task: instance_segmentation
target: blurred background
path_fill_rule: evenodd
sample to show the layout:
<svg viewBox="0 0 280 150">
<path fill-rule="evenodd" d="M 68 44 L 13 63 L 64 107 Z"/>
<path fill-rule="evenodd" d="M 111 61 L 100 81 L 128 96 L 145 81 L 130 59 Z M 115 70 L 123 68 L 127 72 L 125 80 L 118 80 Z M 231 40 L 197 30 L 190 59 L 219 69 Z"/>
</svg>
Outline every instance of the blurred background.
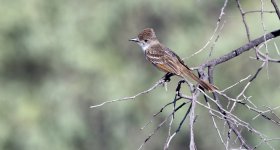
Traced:
<svg viewBox="0 0 280 150">
<path fill-rule="evenodd" d="M 0 0 L 0 104 L 0 149 L 7 150 L 121 150 L 137 149 L 154 128 L 171 112 L 172 106 L 156 118 L 144 131 L 139 130 L 163 105 L 173 100 L 176 83 L 180 79 L 174 76 L 168 86 L 168 92 L 162 86 L 151 93 L 138 97 L 133 101 L 129 101 L 110 104 L 90 110 L 90 106 L 109 100 L 133 95 L 150 87 L 164 75 L 146 61 L 140 48 L 135 44 L 127 41 L 147 26 L 154 28 L 160 41 L 172 49 L 181 57 L 187 57 L 204 46 L 214 31 L 223 4 L 223 0 L 204 1 L 200 0 L 183 0 L 171 1 L 165 0 L 143 1 L 119 0 L 82 0 Z M 212 54 L 209 58 L 210 45 L 200 54 L 184 60 L 190 67 L 194 67 L 208 60 L 215 58 L 243 45 L 248 41 L 239 11 L 235 1 L 229 1 L 221 24 L 225 23 L 219 39 L 213 48 Z M 274 107 L 280 105 L 279 64 L 269 64 L 251 85 L 246 94 L 254 96 L 250 99 L 258 106 L 264 106 Z M 241 56 L 216 67 L 214 76 L 215 84 L 221 89 L 225 88 L 250 74 L 254 74 L 261 63 L 248 58 L 254 56 L 253 52 L 247 52 Z M 198 116 L 195 128 L 196 140 L 198 149 L 223 149 L 223 145 L 219 139 L 211 121 L 207 110 L 197 107 Z M 270 137 L 275 137 L 280 134 L 279 128 L 270 122 L 260 118 L 252 120 L 253 113 L 249 112 L 240 105 L 234 114 L 236 114 Z M 153 150 L 162 149 L 167 136 L 168 126 L 163 126 L 143 148 Z M 247 19 L 251 33 L 251 39 L 259 37 L 264 33 L 261 22 L 261 17 L 259 13 L 247 14 Z M 183 126 L 180 132 L 171 143 L 171 149 L 187 149 L 189 139 L 188 120 Z M 265 13 L 263 19 L 267 32 L 274 30 L 279 28 L 279 21 L 275 13 Z M 244 10 L 261 10 L 261 5 L 260 1 L 247 0 L 241 3 Z M 184 107 L 176 115 L 173 128 L 174 132 L 188 107 Z M 272 42 L 268 46 L 271 58 L 279 58 Z M 256 144 L 261 140 L 248 133 L 246 137 L 252 145 Z M 226 94 L 234 97 L 245 84 L 241 84 Z M 264 0 L 264 10 L 274 10 L 270 1 Z M 277 141 L 271 144 L 279 148 L 280 144 Z M 280 47 L 279 39 L 272 40 Z"/>
</svg>

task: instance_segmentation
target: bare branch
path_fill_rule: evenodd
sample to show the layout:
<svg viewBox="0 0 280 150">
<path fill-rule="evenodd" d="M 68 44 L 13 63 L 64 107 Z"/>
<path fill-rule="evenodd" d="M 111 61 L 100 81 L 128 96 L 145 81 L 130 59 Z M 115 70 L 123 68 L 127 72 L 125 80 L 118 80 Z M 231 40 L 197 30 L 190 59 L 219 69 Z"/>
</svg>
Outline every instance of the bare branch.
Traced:
<svg viewBox="0 0 280 150">
<path fill-rule="evenodd" d="M 138 150 L 142 149 L 142 148 L 145 144 L 148 140 L 149 142 L 149 140 L 162 126 L 171 116 L 174 116 L 172 115 L 187 103 L 182 103 L 181 105 L 177 107 L 174 111 L 165 118 L 157 127 L 145 140 L 138 149 Z"/>
<path fill-rule="evenodd" d="M 185 58 L 183 58 L 183 60 L 186 59 L 188 59 L 198 54 L 204 50 L 211 42 L 215 36 L 215 35 L 218 30 L 220 26 L 220 23 L 222 19 L 223 15 L 225 15 L 224 11 L 227 5 L 228 1 L 229 0 L 225 0 L 224 3 L 223 7 L 221 9 L 220 14 L 218 18 L 218 20 L 216 24 L 216 26 L 212 35 L 210 38 L 203 47 L 191 55 Z M 223 28 L 223 27 L 224 26 L 220 27 Z"/>
<path fill-rule="evenodd" d="M 253 100 L 252 96 L 245 92 L 254 84 L 250 84 L 256 80 L 262 69 L 271 62 L 276 63 L 280 63 L 280 59 L 274 59 L 278 57 L 269 56 L 270 49 L 268 49 L 273 39 L 280 36 L 280 29 L 268 33 L 264 16 L 264 13 L 276 13 L 280 19 L 278 6 L 276 4 L 275 0 L 270 0 L 274 7 L 275 11 L 264 10 L 265 4 L 263 0 L 260 0 L 261 8 L 249 11 L 244 11 L 240 0 L 236 0 L 236 3 L 242 18 L 242 21 L 244 25 L 248 42 L 240 47 L 229 52 L 217 58 L 208 61 L 195 68 L 198 73 L 200 79 L 207 80 L 214 85 L 214 73 L 216 66 L 232 59 L 250 50 L 255 50 L 255 60 L 261 62 L 261 66 L 253 73 L 244 78 L 240 78 L 240 80 L 227 87 L 222 90 L 218 90 L 212 93 L 213 95 L 209 96 L 203 89 L 200 89 L 198 84 L 194 85 L 188 81 L 182 80 L 178 82 L 173 101 L 163 105 L 161 109 L 151 117 L 151 119 L 140 129 L 142 130 L 152 122 L 168 106 L 173 105 L 173 111 L 162 121 L 156 127 L 148 136 L 141 145 L 139 148 L 140 150 L 164 124 L 168 122 L 168 133 L 164 145 L 164 150 L 168 149 L 172 140 L 180 130 L 188 115 L 189 115 L 189 122 L 190 140 L 189 149 L 196 150 L 195 137 L 195 119 L 196 121 L 195 109 L 199 107 L 207 108 L 207 113 L 211 116 L 213 127 L 216 130 L 217 134 L 225 149 L 233 149 L 232 146 L 238 144 L 240 149 L 244 148 L 251 150 L 260 147 L 260 145 L 265 144 L 269 149 L 275 149 L 270 142 L 276 140 L 280 140 L 280 138 L 269 138 L 259 130 L 255 129 L 252 123 L 245 120 L 233 112 L 240 106 L 256 115 L 249 121 L 255 121 L 256 118 L 260 117 L 280 127 L 280 117 L 277 115 L 275 110 L 280 108 L 280 106 L 260 108 Z M 225 9 L 228 4 L 228 0 L 224 0 L 224 4 L 221 8 L 219 17 L 212 35 L 205 45 L 199 50 L 186 58 L 189 58 L 200 53 L 210 45 L 209 58 L 217 42 L 220 37 L 220 34 L 225 24 L 225 20 L 221 26 L 221 22 L 225 14 Z M 246 18 L 251 13 L 260 13 L 263 35 L 255 39 L 251 39 L 250 30 Z M 133 96 L 123 98 L 104 102 L 98 105 L 91 106 L 91 108 L 99 107 L 104 105 L 110 103 L 128 100 L 133 100 L 139 96 L 150 92 L 159 86 L 171 81 L 170 77 L 174 74 L 168 74 L 148 89 Z M 176 131 L 172 133 L 172 127 L 175 120 L 175 113 L 187 103 L 191 103 L 184 117 L 180 119 L 180 124 Z M 244 135 L 248 131 L 261 141 L 254 146 L 247 139 Z M 238 94 L 234 95 L 227 95 L 235 87 L 244 82 L 244 86 L 240 89 Z M 188 86 L 192 95 L 188 96 L 181 91 L 181 87 L 184 83 Z M 176 107 L 176 102 L 182 99 L 186 101 Z M 280 53 L 275 42 L 274 41 L 274 46 L 279 57 Z M 201 95 L 205 98 L 205 102 L 201 102 L 198 97 Z M 223 123 L 223 128 L 219 128 L 218 123 Z M 265 46 L 265 51 L 261 48 Z"/>
<path fill-rule="evenodd" d="M 275 1 L 276 0 L 271 0 L 271 2 L 273 5 L 275 9 L 277 15 L 280 21 L 280 12 L 278 7 Z"/>
<path fill-rule="evenodd" d="M 100 104 L 96 105 L 90 106 L 90 108 L 94 108 L 102 106 L 106 104 L 117 102 L 129 100 L 133 100 L 137 97 L 141 95 L 146 94 L 157 88 L 159 86 L 166 82 L 164 78 L 161 79 L 154 84 L 153 86 L 148 89 L 137 94 L 136 95 L 122 98 L 108 101 L 106 101 Z"/>
<path fill-rule="evenodd" d="M 195 116 L 195 112 L 197 97 L 199 94 L 198 92 L 194 92 L 193 94 L 192 92 L 192 105 L 190 113 L 190 142 L 189 146 L 190 150 L 196 150 L 196 147 L 194 139 L 194 126 Z"/>
<path fill-rule="evenodd" d="M 244 14 L 257 13 L 262 13 L 260 12 L 267 13 L 276 13 L 276 11 L 270 11 L 262 10 L 264 11 L 259 10 L 256 10 L 252 11 L 248 11 L 244 12 Z"/>
<path fill-rule="evenodd" d="M 218 58 L 214 59 L 211 60 L 201 65 L 202 69 L 203 68 L 211 66 L 215 66 L 222 63 L 227 61 L 238 56 L 244 52 L 245 52 L 264 42 L 266 40 L 267 40 L 280 36 L 280 29 L 279 29 L 272 32 L 266 34 L 264 40 L 264 36 L 262 36 L 254 40 L 253 40 L 246 44 Z"/>
<path fill-rule="evenodd" d="M 164 150 L 167 150 L 169 147 L 171 140 L 172 142 L 173 137 L 175 137 L 175 136 L 180 130 L 186 118 L 190 112 L 191 108 L 192 108 L 192 104 L 191 103 L 185 115 L 181 121 L 178 128 L 177 129 L 172 135 L 168 135 L 170 136 L 168 137 L 166 143 L 164 147 Z"/>
<path fill-rule="evenodd" d="M 245 17 L 245 13 L 242 8 L 239 0 L 236 0 L 238 8 L 241 14 L 243 23 L 245 27 L 246 32 L 248 40 L 249 41 L 251 41 L 250 33 L 249 28 L 246 21 Z"/>
</svg>

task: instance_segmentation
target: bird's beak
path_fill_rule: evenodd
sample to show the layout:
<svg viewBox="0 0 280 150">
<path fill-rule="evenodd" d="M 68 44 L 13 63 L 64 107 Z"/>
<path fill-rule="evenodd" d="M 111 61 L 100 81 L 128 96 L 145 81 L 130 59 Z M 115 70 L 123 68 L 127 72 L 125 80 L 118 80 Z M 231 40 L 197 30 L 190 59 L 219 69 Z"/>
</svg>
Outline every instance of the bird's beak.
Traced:
<svg viewBox="0 0 280 150">
<path fill-rule="evenodd" d="M 131 38 L 133 39 L 128 39 L 130 40 L 128 41 L 139 42 L 139 39 L 137 38 Z"/>
</svg>

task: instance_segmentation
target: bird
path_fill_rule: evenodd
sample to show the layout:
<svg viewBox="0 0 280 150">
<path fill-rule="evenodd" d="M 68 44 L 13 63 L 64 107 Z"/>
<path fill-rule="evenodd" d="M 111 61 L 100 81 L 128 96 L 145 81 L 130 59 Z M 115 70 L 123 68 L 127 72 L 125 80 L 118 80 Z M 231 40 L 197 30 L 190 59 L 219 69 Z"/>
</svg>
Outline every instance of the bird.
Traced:
<svg viewBox="0 0 280 150">
<path fill-rule="evenodd" d="M 218 89 L 217 87 L 213 85 L 206 81 L 202 80 L 193 73 L 192 71 L 175 52 L 161 43 L 159 41 L 156 36 L 154 29 L 150 28 L 145 28 L 144 30 L 140 32 L 136 38 L 133 38 L 128 41 L 131 41 L 137 43 L 141 48 L 147 60 L 152 63 L 155 67 L 162 71 L 166 73 L 171 73 L 181 77 L 187 81 L 191 81 L 187 79 L 190 79 L 196 82 L 204 89 L 205 89 L 210 92 L 213 92 Z"/>
</svg>

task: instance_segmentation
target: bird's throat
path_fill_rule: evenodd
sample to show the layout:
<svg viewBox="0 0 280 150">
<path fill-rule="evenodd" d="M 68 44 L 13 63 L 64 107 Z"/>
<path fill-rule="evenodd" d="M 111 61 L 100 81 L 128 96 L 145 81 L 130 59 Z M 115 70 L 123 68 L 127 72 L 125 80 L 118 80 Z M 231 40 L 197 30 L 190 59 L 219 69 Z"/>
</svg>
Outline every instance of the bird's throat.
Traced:
<svg viewBox="0 0 280 150">
<path fill-rule="evenodd" d="M 149 44 L 143 44 L 145 45 L 141 45 L 141 47 L 144 53 L 150 46 Z"/>
</svg>

